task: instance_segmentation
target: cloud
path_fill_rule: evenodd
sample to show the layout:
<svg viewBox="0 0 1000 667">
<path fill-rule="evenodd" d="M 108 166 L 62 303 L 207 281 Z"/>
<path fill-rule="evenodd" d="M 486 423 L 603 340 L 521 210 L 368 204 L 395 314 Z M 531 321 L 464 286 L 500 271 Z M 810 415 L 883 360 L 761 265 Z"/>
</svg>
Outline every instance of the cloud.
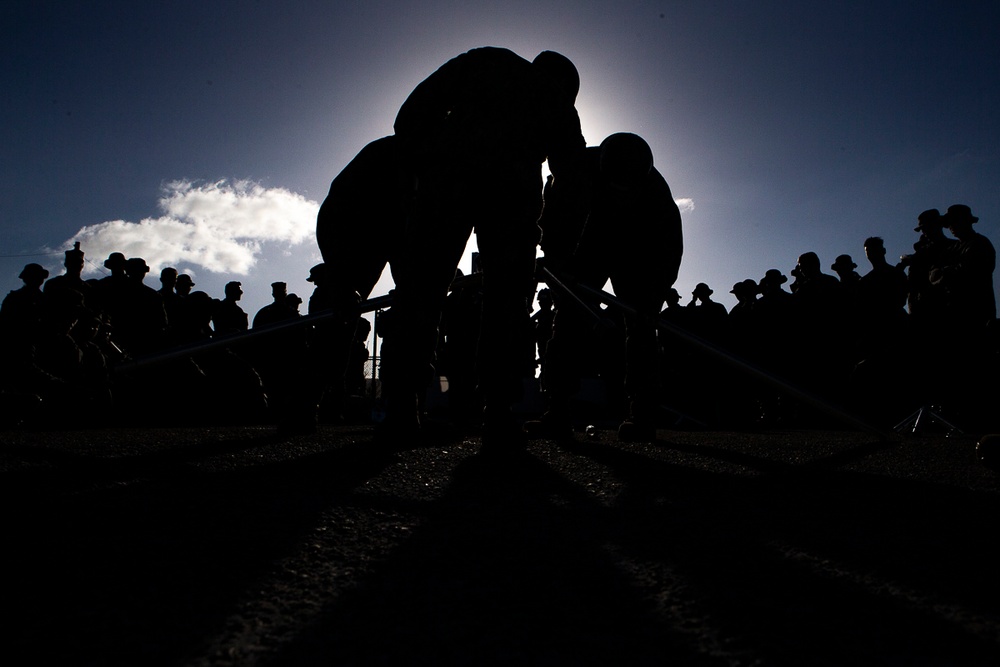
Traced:
<svg viewBox="0 0 1000 667">
<path fill-rule="evenodd" d="M 154 271 L 164 266 L 184 264 L 203 268 L 211 272 L 244 275 L 255 265 L 265 243 L 301 244 L 314 239 L 318 203 L 283 188 L 267 188 L 248 180 L 196 184 L 189 181 L 177 181 L 166 184 L 158 204 L 164 215 L 135 222 L 116 220 L 84 227 L 72 238 L 64 242 L 64 247 L 71 247 L 74 241 L 79 241 L 89 260 L 86 271 L 94 273 L 111 252 L 121 252 L 127 257 L 143 257 Z"/>
<path fill-rule="evenodd" d="M 675 200 L 675 204 L 676 203 L 681 212 L 689 212 L 695 210 L 695 205 L 693 199 L 689 198 L 680 198 Z"/>
</svg>

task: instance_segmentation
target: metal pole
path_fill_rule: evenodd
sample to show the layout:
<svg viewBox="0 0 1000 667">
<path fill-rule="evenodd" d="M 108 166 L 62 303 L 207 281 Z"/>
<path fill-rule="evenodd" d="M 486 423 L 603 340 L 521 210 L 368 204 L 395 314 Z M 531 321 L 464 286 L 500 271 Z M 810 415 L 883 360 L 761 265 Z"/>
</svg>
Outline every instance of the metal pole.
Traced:
<svg viewBox="0 0 1000 667">
<path fill-rule="evenodd" d="M 125 373 L 194 354 L 199 354 L 269 337 L 275 334 L 304 327 L 341 317 L 344 315 L 331 310 L 288 320 L 245 332 L 224 336 L 201 342 L 176 347 L 119 364 L 115 368 L 116 372 Z M 361 302 L 351 310 L 350 315 L 357 315 L 378 310 L 391 304 L 392 295 L 385 295 Z"/>
<path fill-rule="evenodd" d="M 889 439 L 893 436 L 848 412 L 790 383 L 747 362 L 659 316 L 654 318 L 644 314 L 606 291 L 580 284 L 574 284 L 577 289 L 596 300 L 618 309 L 630 316 L 646 320 L 658 328 L 679 338 L 685 342 L 762 381 L 771 386 L 787 393 L 800 401 L 861 430 L 878 436 L 883 439 Z M 578 303 L 584 306 L 592 316 L 599 317 L 591 306 L 576 294 L 548 269 L 543 267 L 541 271 L 546 277 L 555 281 L 561 291 L 567 292 Z"/>
</svg>

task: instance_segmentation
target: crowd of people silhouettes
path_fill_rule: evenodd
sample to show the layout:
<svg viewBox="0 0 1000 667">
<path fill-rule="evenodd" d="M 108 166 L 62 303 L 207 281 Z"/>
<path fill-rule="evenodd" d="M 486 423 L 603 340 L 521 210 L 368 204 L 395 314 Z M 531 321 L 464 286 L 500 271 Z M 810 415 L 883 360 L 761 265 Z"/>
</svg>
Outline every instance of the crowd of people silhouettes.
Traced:
<svg viewBox="0 0 1000 667">
<path fill-rule="evenodd" d="M 555 397 L 545 407 L 558 413 L 564 433 L 596 416 L 573 413 L 582 378 L 623 385 L 629 372 L 646 371 L 647 426 L 702 425 L 737 427 L 811 423 L 780 383 L 801 388 L 885 426 L 924 405 L 946 406 L 957 421 L 975 426 L 987 418 L 995 404 L 994 392 L 976 379 L 992 371 L 999 351 L 992 277 L 995 259 L 991 242 L 967 228 L 975 221 L 968 206 L 954 205 L 943 215 L 933 208 L 919 215 L 913 251 L 891 264 L 881 238 L 870 237 L 861 244 L 871 268 L 862 272 L 849 253 L 838 256 L 826 274 L 815 252 L 802 253 L 788 278 L 780 269 L 770 268 L 759 280 L 743 279 L 731 286 L 738 303 L 730 309 L 712 299 L 713 289 L 699 282 L 686 305 L 672 285 L 666 288 L 652 352 L 647 346 L 631 358 L 625 353 L 628 325 L 613 309 L 596 307 L 598 318 L 575 302 L 572 286 L 565 295 L 548 286 L 538 290 L 538 310 L 529 315 L 533 366 L 524 376 Z M 66 252 L 65 273 L 52 277 L 40 264 L 27 264 L 19 276 L 25 286 L 9 293 L 0 306 L 0 334 L 5 352 L 2 377 L 8 423 L 34 416 L 41 423 L 109 423 L 156 419 L 155 397 L 187 396 L 186 404 L 165 408 L 175 422 L 278 419 L 287 414 L 296 419 L 340 419 L 348 396 L 370 396 L 364 373 L 371 322 L 355 314 L 350 327 L 337 318 L 284 329 L 258 341 L 240 335 L 299 319 L 302 301 L 281 282 L 272 284 L 272 301 L 250 318 L 240 306 L 242 283 L 227 282 L 222 299 L 195 290 L 192 279 L 169 266 L 160 271 L 160 290 L 143 283 L 150 269 L 143 260 L 113 253 L 105 260 L 106 278 L 82 279 L 84 251 L 77 245 Z M 463 424 L 474 423 L 482 407 L 475 362 L 481 327 L 483 285 L 479 271 L 469 277 L 458 274 L 449 288 L 435 354 L 436 374 L 448 377 L 447 416 Z M 330 312 L 326 263 L 311 267 L 308 279 L 315 287 L 306 314 Z M 130 362 L 193 344 L 193 352 L 133 373 Z M 754 365 L 782 382 L 770 384 L 746 374 L 732 358 Z M 600 290 L 607 277 L 596 260 L 585 265 L 597 272 L 589 284 Z M 232 345 L 200 354 L 197 343 L 229 339 Z M 695 347 L 672 333 L 676 328 L 708 344 Z M 628 417 L 629 407 L 619 403 L 606 408 Z M 383 312 L 388 336 L 392 335 L 391 308 Z M 568 271 L 562 274 L 575 285 L 586 278 Z M 549 424 L 534 431 L 557 436 Z M 204 398 L 209 410 L 200 414 L 198 398 Z M 605 399 L 623 387 L 605 387 Z M 538 262 L 557 262 L 549 251 Z"/>
<path fill-rule="evenodd" d="M 965 204 L 919 214 L 913 250 L 890 262 L 883 240 L 875 235 L 860 243 L 871 269 L 861 271 L 850 254 L 839 255 L 826 273 L 816 252 L 803 252 L 787 276 L 775 268 L 731 286 L 737 303 L 728 311 L 705 282 L 696 285 L 687 304 L 674 287 L 683 253 L 680 213 L 644 139 L 630 132 L 615 133 L 588 147 L 574 103 L 580 82 L 575 66 L 563 56 L 546 50 L 530 61 L 503 48 L 471 50 L 447 62 L 413 90 L 398 112 L 393 134 L 368 143 L 334 180 L 317 217 L 317 239 L 324 262 L 310 269 L 307 315 L 325 315 L 300 325 L 302 298 L 273 282 L 271 302 L 250 318 L 241 307 L 242 283 L 228 282 L 223 298 L 212 298 L 172 266 L 160 269 L 158 290 L 144 284 L 150 268 L 143 259 L 112 252 L 105 261 L 106 278 L 83 279 L 84 252 L 79 243 L 65 253 L 65 273 L 51 277 L 41 265 L 28 263 L 0 309 L 4 419 L 8 425 L 34 417 L 46 423 L 120 423 L 272 420 L 287 429 L 312 429 L 319 419 L 343 420 L 348 398 L 366 391 L 364 365 L 371 326 L 359 311 L 387 265 L 395 282 L 390 305 L 375 321 L 382 341 L 379 437 L 409 437 L 427 428 L 427 388 L 447 376 L 448 419 L 479 429 L 485 449 L 516 449 L 531 435 L 560 438 L 600 415 L 616 423 L 622 441 L 653 440 L 657 427 L 688 425 L 739 427 L 823 424 L 823 415 L 795 400 L 804 393 L 884 426 L 923 406 L 944 406 L 974 428 L 985 424 L 996 396 L 975 379 L 997 362 L 994 246 L 973 229 L 976 218 Z M 540 388 L 544 403 L 525 423 L 514 412 L 532 382 Z M 602 412 L 579 413 L 588 377 L 603 385 Z M 462 276 L 456 266 L 473 232 L 480 250 L 472 275 Z M 543 185 L 541 167 L 546 160 L 551 174 Z M 610 279 L 614 297 L 599 292 Z M 374 231 L 384 243 L 368 242 Z"/>
</svg>

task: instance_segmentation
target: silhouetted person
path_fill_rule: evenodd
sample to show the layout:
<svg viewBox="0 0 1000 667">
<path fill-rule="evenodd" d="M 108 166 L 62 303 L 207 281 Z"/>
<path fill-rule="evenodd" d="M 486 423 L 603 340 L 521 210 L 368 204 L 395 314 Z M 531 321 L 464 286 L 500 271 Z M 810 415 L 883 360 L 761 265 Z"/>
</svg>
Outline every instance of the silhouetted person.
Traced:
<svg viewBox="0 0 1000 667">
<path fill-rule="evenodd" d="M 759 291 L 759 287 L 756 281 L 748 278 L 734 284 L 731 292 L 737 299 L 737 303 L 729 311 L 729 319 L 731 323 L 738 318 L 741 322 L 741 327 L 743 319 L 753 317 Z"/>
<path fill-rule="evenodd" d="M 338 422 L 343 420 L 346 399 L 345 372 L 353 338 L 353 331 L 361 317 L 332 317 L 338 307 L 336 291 L 330 280 L 328 268 L 324 262 L 312 267 L 306 280 L 315 286 L 308 300 L 307 314 L 312 315 L 326 315 L 331 317 L 317 322 L 308 330 L 308 345 L 315 370 L 316 388 L 321 409 L 321 417 L 328 421 Z"/>
<path fill-rule="evenodd" d="M 866 409 L 871 418 L 891 418 L 893 411 L 906 409 L 906 400 L 901 389 L 908 389 L 910 383 L 904 380 L 903 371 L 907 368 L 911 354 L 906 307 L 908 287 L 904 269 L 887 262 L 884 241 L 879 237 L 869 237 L 864 242 L 865 255 L 873 267 L 859 282 L 856 302 L 857 308 L 855 365 L 854 378 L 860 406 Z"/>
<path fill-rule="evenodd" d="M 872 267 L 860 281 L 859 294 L 862 300 L 862 305 L 866 310 L 881 313 L 889 313 L 893 317 L 902 314 L 906 304 L 907 292 L 906 277 L 904 271 L 886 260 L 886 251 L 883 240 L 879 237 L 868 237 L 864 243 L 864 251 Z"/>
<path fill-rule="evenodd" d="M 123 304 L 113 321 L 116 336 L 122 347 L 129 354 L 137 357 L 163 347 L 167 323 L 167 314 L 160 294 L 154 289 L 144 284 L 144 279 L 150 270 L 143 258 L 128 258 L 125 268 L 127 279 L 123 295 Z"/>
<path fill-rule="evenodd" d="M 286 305 L 290 312 L 290 319 L 301 316 L 300 309 L 303 302 L 302 298 L 294 293 L 288 293 L 286 300 Z"/>
<path fill-rule="evenodd" d="M 757 305 L 760 288 L 756 281 L 748 278 L 734 284 L 731 293 L 737 298 L 737 302 L 729 311 L 727 321 L 727 349 L 739 359 L 758 366 L 762 358 L 763 332 Z M 760 415 L 759 402 L 762 389 L 754 378 L 733 369 L 726 369 L 725 374 L 726 381 L 719 383 L 719 391 L 724 402 L 723 409 L 727 422 L 738 428 L 755 424 Z"/>
<path fill-rule="evenodd" d="M 686 307 L 688 310 L 686 318 L 689 327 L 692 332 L 706 340 L 717 343 L 724 343 L 728 317 L 728 311 L 724 305 L 713 300 L 710 296 L 715 292 L 705 283 L 698 283 L 692 292 L 692 298 Z"/>
<path fill-rule="evenodd" d="M 85 254 L 80 248 L 80 242 L 75 242 L 73 248 L 66 251 L 64 260 L 65 274 L 48 278 L 43 287 L 43 292 L 48 293 L 60 290 L 73 290 L 83 295 L 85 304 L 89 307 L 95 307 L 93 286 L 82 278 L 82 273 L 85 263 Z"/>
<path fill-rule="evenodd" d="M 174 289 L 176 285 L 178 277 L 178 272 L 176 268 L 172 267 L 166 267 L 161 270 L 159 279 L 161 284 L 159 292 L 166 303 L 166 299 L 175 295 Z"/>
<path fill-rule="evenodd" d="M 428 382 L 442 306 L 467 240 L 475 227 L 483 269 L 483 321 L 479 371 L 484 403 L 484 439 L 499 438 L 504 445 L 521 433 L 510 408 L 521 397 L 524 376 L 533 374 L 531 354 L 528 303 L 533 294 L 533 277 L 542 189 L 541 166 L 547 158 L 553 174 L 585 147 L 575 104 L 580 79 L 574 65 L 562 55 L 545 50 L 531 62 L 504 48 L 476 48 L 447 62 L 416 87 L 402 105 L 394 123 L 395 134 L 416 171 L 418 186 L 413 218 L 407 228 L 405 262 L 398 267 L 393 312 L 406 336 L 394 340 L 386 336 L 383 348 L 383 375 L 388 425 L 410 431 L 418 425 L 414 397 Z"/>
<path fill-rule="evenodd" d="M 826 392 L 839 397 L 845 395 L 847 382 L 852 366 L 853 340 L 848 336 L 849 326 L 847 302 L 844 287 L 836 277 L 822 272 L 820 261 L 815 252 L 806 252 L 799 256 L 796 267 L 799 286 L 793 294 L 794 303 L 791 345 L 797 379 L 800 383 L 816 391 Z"/>
<path fill-rule="evenodd" d="M 318 329 L 317 344 L 323 336 L 329 360 L 323 384 L 328 387 L 342 386 L 356 328 L 361 319 L 356 312 L 358 301 L 369 298 L 385 267 L 389 265 L 395 281 L 401 280 L 399 257 L 408 251 L 405 232 L 415 196 L 416 176 L 413 168 L 403 156 L 397 136 L 386 136 L 368 143 L 333 180 L 317 217 L 317 241 L 324 259 L 319 275 L 323 286 L 314 293 L 319 302 L 316 307 L 331 312 L 330 322 Z"/>
<path fill-rule="evenodd" d="M 837 275 L 844 288 L 845 294 L 845 299 L 852 300 L 856 298 L 861 276 L 857 271 L 857 266 L 850 254 L 842 254 L 837 257 L 831 268 Z"/>
<path fill-rule="evenodd" d="M 254 344 L 254 364 L 261 376 L 268 400 L 279 429 L 291 432 L 310 432 L 315 430 L 318 418 L 318 407 L 320 398 L 316 383 L 316 370 L 311 363 L 308 342 L 308 332 L 300 327 L 275 332 Z M 283 282 L 273 282 L 272 287 L 272 303 L 262 307 L 254 317 L 252 328 L 258 330 L 299 318 L 298 306 L 303 302 L 299 296 L 287 293 L 287 285 Z"/>
<path fill-rule="evenodd" d="M 940 271 L 940 277 L 947 290 L 951 315 L 959 326 L 980 333 L 996 318 L 996 302 L 993 281 L 996 259 L 995 248 L 990 240 L 973 229 L 973 224 L 979 220 L 967 205 L 957 204 L 949 207 L 944 217 L 944 221 L 950 233 L 957 239 L 957 243 L 952 246 L 948 262 Z"/>
<path fill-rule="evenodd" d="M 162 300 L 167 316 L 167 344 L 172 345 L 178 343 L 178 336 L 177 329 L 187 327 L 188 323 L 183 322 L 185 306 L 180 295 L 175 291 L 178 275 L 176 268 L 172 267 L 161 268 L 159 279 L 161 286 L 158 292 Z"/>
<path fill-rule="evenodd" d="M 20 271 L 19 278 L 24 283 L 22 287 L 9 292 L 0 305 L 0 341 L 6 354 L 24 354 L 37 337 L 44 312 L 44 295 L 41 288 L 49 274 L 48 270 L 35 263 L 29 263 Z"/>
<path fill-rule="evenodd" d="M 213 328 L 216 336 L 223 336 L 241 333 L 248 331 L 248 315 L 238 304 L 243 295 L 241 283 L 237 281 L 229 281 L 224 288 L 224 298 L 220 301 L 216 302 L 212 317 Z"/>
<path fill-rule="evenodd" d="M 122 252 L 111 252 L 103 263 L 104 267 L 109 270 L 110 274 L 93 282 L 93 290 L 98 310 L 111 318 L 115 318 L 123 307 L 124 295 L 127 289 L 127 276 L 125 272 L 126 258 Z"/>
<path fill-rule="evenodd" d="M 600 290 L 609 279 L 616 295 L 639 313 L 625 316 L 624 383 L 617 377 L 607 389 L 628 396 L 628 411 L 619 427 L 619 438 L 626 441 L 654 439 L 659 387 L 658 367 L 652 361 L 658 356 L 655 320 L 676 278 L 683 251 L 681 217 L 668 185 L 653 163 L 653 155 L 646 141 L 633 133 L 616 133 L 604 139 L 599 147 L 589 147 L 561 182 L 557 175 L 546 188 L 547 196 L 541 224 L 546 265 L 563 271 L 584 285 Z M 563 295 L 557 294 L 552 337 L 547 347 L 546 396 L 548 407 L 540 423 L 529 428 L 559 437 L 571 431 L 570 400 L 579 388 L 583 359 L 588 356 L 588 332 L 594 325 L 589 316 Z M 596 344 L 609 347 L 623 342 L 610 336 Z M 613 349 L 607 350 L 613 358 L 622 356 Z"/>
<path fill-rule="evenodd" d="M 256 329 L 270 325 L 290 319 L 296 315 L 289 307 L 287 300 L 288 296 L 286 283 L 278 281 L 271 284 L 272 292 L 272 303 L 266 305 L 259 310 L 254 317 L 253 321 L 252 328 Z"/>
<path fill-rule="evenodd" d="M 953 408 L 959 422 L 971 430 L 982 428 L 982 423 L 996 413 L 996 394 L 989 389 L 991 372 L 994 368 L 995 350 L 991 343 L 990 331 L 996 326 L 996 303 L 993 282 L 996 258 L 994 245 L 987 237 L 974 231 L 973 226 L 978 220 L 967 205 L 957 204 L 949 207 L 944 219 L 947 228 L 957 241 L 952 247 L 945 265 L 939 271 L 939 278 L 947 293 L 949 327 L 945 329 L 942 344 L 948 352 L 952 373 L 946 380 L 952 391 L 947 401 Z"/>
<path fill-rule="evenodd" d="M 195 284 L 191 276 L 187 274 L 181 274 L 176 277 L 175 290 L 176 294 L 182 298 L 188 296 L 191 292 Z"/>
<path fill-rule="evenodd" d="M 544 288 L 539 290 L 537 294 L 538 310 L 530 316 L 534 333 L 534 339 L 539 370 L 539 380 L 543 390 L 545 382 L 545 355 L 548 344 L 552 336 L 553 320 L 555 315 L 553 297 L 549 288 Z"/>
<path fill-rule="evenodd" d="M 372 325 L 370 321 L 364 318 L 360 318 L 355 330 L 355 334 L 351 347 L 345 379 L 345 393 L 349 396 L 365 396 L 367 388 L 366 384 L 367 380 L 366 365 L 370 358 L 370 354 L 367 344 L 367 340 L 372 330 Z"/>
<path fill-rule="evenodd" d="M 845 303 L 845 294 L 843 286 L 837 278 L 822 272 L 818 256 L 813 252 L 807 252 L 799 256 L 796 267 L 798 288 L 793 292 L 800 322 L 804 317 L 811 326 L 817 324 L 817 320 L 825 320 L 838 319 L 842 316 Z"/>
<path fill-rule="evenodd" d="M 879 237 L 868 237 L 864 243 L 865 254 L 872 266 L 859 283 L 857 302 L 863 326 L 868 334 L 867 340 L 863 342 L 865 354 L 872 351 L 871 346 L 881 349 L 885 346 L 899 346 L 906 322 L 907 280 L 904 270 L 887 262 L 883 239 Z"/>
<path fill-rule="evenodd" d="M 762 369 L 783 380 L 790 379 L 792 366 L 796 362 L 794 354 L 789 354 L 788 336 L 793 333 L 793 295 L 782 287 L 789 279 L 777 269 L 767 269 L 764 276 L 759 280 L 760 294 L 755 305 L 759 330 L 759 351 L 758 360 Z M 762 389 L 760 394 L 761 406 L 761 417 L 764 422 L 773 424 L 784 419 L 786 415 L 785 398 L 778 391 Z"/>
<path fill-rule="evenodd" d="M 941 269 L 948 263 L 952 248 L 957 241 L 944 235 L 944 220 L 938 209 L 927 209 L 918 216 L 918 223 L 914 231 L 920 232 L 920 236 L 913 246 L 914 253 L 901 255 L 899 266 L 906 270 L 908 288 L 907 307 L 920 336 L 926 335 L 929 339 L 937 338 L 935 331 L 947 318 L 948 297 L 945 286 L 941 280 Z"/>
</svg>

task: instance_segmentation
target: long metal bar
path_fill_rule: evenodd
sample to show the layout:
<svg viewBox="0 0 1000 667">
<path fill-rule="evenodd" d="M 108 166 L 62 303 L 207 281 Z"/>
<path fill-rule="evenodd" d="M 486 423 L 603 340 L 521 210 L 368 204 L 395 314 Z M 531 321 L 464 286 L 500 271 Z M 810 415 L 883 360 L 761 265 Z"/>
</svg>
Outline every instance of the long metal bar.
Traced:
<svg viewBox="0 0 1000 667">
<path fill-rule="evenodd" d="M 641 313 L 635 308 L 613 295 L 603 290 L 580 284 L 574 284 L 578 290 L 594 299 L 619 310 L 632 317 L 649 319 L 656 327 L 677 337 L 692 346 L 715 357 L 749 375 L 845 423 L 884 439 L 890 439 L 895 435 L 881 429 L 837 406 L 724 350 L 679 326 L 659 316 L 652 318 Z M 542 272 L 545 276 L 559 280 L 549 269 L 543 267 Z M 560 279 L 560 289 L 573 293 L 572 289 Z M 580 296 L 574 294 L 574 299 L 580 303 L 586 303 Z M 588 306 L 588 311 L 593 312 L 592 308 Z"/>
<path fill-rule="evenodd" d="M 572 300 L 576 305 L 584 310 L 593 318 L 599 321 L 604 317 L 589 303 L 583 299 L 552 271 L 548 267 L 542 266 L 538 269 L 544 281 Z"/>
<path fill-rule="evenodd" d="M 253 341 L 257 341 L 276 334 L 305 327 L 334 319 L 338 314 L 332 310 L 319 313 L 311 314 L 238 333 L 211 339 L 206 341 L 175 347 L 118 364 L 114 370 L 119 373 L 125 373 L 195 354 L 200 354 Z M 360 302 L 351 312 L 358 315 L 388 307 L 392 301 L 392 295 L 385 295 Z"/>
</svg>

